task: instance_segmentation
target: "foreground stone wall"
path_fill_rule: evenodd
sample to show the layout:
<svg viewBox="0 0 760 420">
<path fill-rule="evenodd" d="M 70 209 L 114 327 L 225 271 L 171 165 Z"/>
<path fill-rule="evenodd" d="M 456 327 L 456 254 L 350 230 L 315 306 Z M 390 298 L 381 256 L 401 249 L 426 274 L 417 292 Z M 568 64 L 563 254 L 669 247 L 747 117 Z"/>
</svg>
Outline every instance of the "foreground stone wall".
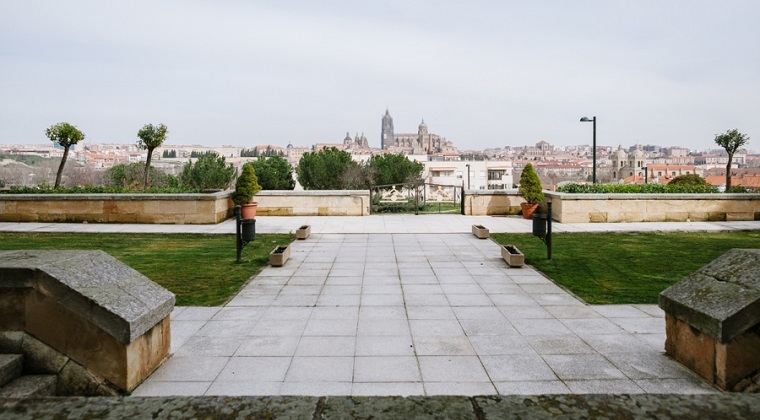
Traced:
<svg viewBox="0 0 760 420">
<path fill-rule="evenodd" d="M 171 336 L 169 316 L 174 306 L 174 295 L 141 274 L 101 251 L 0 251 L 0 331 L 24 331 L 120 389 L 129 392 L 142 382 L 169 354 Z"/>
<path fill-rule="evenodd" d="M 27 194 L 0 194 L 0 222 L 69 222 L 181 224 L 213 224 L 222 222 L 232 215 L 232 203 L 230 199 L 230 191 L 206 194 Z"/>
<path fill-rule="evenodd" d="M 562 223 L 581 223 L 654 222 L 720 221 L 760 220 L 760 194 L 574 194 L 545 192 L 547 200 L 553 203 L 553 219 Z"/>
<path fill-rule="evenodd" d="M 369 216 L 370 196 L 368 190 L 331 190 L 329 191 L 261 191 L 254 197 L 254 201 L 258 203 L 257 215 L 286 216 Z"/>
</svg>

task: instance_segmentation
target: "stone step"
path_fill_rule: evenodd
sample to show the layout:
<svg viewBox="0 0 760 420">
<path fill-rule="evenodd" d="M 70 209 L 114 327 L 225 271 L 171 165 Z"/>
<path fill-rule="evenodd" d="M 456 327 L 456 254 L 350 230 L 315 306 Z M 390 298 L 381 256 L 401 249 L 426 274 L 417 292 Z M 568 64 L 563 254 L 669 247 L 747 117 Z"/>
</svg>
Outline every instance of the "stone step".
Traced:
<svg viewBox="0 0 760 420">
<path fill-rule="evenodd" d="M 23 368 L 23 356 L 18 354 L 0 354 L 0 388 L 21 376 Z"/>
<path fill-rule="evenodd" d="M 17 378 L 0 389 L 0 398 L 19 398 L 19 399 L 35 397 L 55 396 L 57 379 L 56 375 L 27 375 Z"/>
</svg>

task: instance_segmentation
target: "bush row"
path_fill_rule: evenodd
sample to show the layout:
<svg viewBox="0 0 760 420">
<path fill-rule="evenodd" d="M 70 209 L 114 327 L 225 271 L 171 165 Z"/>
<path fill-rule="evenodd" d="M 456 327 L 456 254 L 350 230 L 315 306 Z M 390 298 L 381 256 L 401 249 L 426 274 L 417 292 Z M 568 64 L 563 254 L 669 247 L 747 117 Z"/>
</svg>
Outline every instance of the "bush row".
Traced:
<svg viewBox="0 0 760 420">
<path fill-rule="evenodd" d="M 567 193 L 588 194 L 613 194 L 617 193 L 630 194 L 652 194 L 675 193 L 719 193 L 717 187 L 710 185 L 689 185 L 635 184 L 586 184 L 570 183 L 557 188 L 557 192 Z M 725 192 L 736 193 L 746 193 L 753 191 L 741 186 L 735 186 Z"/>
</svg>

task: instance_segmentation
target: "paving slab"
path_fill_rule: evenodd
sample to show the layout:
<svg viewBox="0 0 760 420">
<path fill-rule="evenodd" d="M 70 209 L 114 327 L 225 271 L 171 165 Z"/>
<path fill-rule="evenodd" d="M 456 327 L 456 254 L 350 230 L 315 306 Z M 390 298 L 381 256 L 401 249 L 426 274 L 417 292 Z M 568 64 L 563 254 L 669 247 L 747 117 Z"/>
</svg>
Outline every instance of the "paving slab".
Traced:
<svg viewBox="0 0 760 420">
<path fill-rule="evenodd" d="M 289 233 L 302 224 L 312 224 L 312 237 L 292 244 L 292 257 L 284 267 L 266 267 L 223 307 L 177 307 L 172 314 L 173 356 L 137 389 L 133 395 L 309 395 L 444 395 L 604 393 L 717 393 L 699 378 L 664 355 L 664 317 L 657 305 L 586 305 L 528 266 L 520 269 L 509 268 L 500 258 L 498 244 L 471 236 L 471 224 L 482 224 L 494 232 L 531 232 L 531 221 L 510 217 L 420 216 L 368 216 L 364 217 L 260 217 L 256 223 L 259 233 Z M 212 226 L 179 226 L 36 224 L 0 223 L 0 231 L 177 232 L 234 233 L 234 221 Z M 720 223 L 554 224 L 555 232 L 722 230 L 760 229 L 760 222 Z"/>
</svg>

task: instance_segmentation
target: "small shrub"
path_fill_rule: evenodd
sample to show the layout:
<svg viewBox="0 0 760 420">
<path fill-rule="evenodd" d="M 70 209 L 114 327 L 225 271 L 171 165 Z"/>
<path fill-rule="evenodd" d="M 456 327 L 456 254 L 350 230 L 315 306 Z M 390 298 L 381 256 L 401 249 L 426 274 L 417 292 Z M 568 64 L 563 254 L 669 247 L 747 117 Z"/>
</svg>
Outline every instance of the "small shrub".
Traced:
<svg viewBox="0 0 760 420">
<path fill-rule="evenodd" d="M 122 164 L 116 165 L 106 170 L 104 178 L 104 184 L 109 187 L 121 187 L 129 189 L 134 189 L 142 186 L 145 170 L 145 164 L 138 162 L 127 164 Z M 153 188 L 163 189 L 164 188 L 178 188 L 178 180 L 175 176 L 163 172 L 151 166 L 149 172 L 149 185 Z"/>
<path fill-rule="evenodd" d="M 709 185 L 705 179 L 700 176 L 696 174 L 688 174 L 686 175 L 681 175 L 674 178 L 670 181 L 668 185 L 673 186 L 700 186 Z"/>
<path fill-rule="evenodd" d="M 233 192 L 231 196 L 232 201 L 237 205 L 243 205 L 252 201 L 253 197 L 261 190 L 254 167 L 250 162 L 243 165 L 242 173 L 238 178 Z"/>
<path fill-rule="evenodd" d="M 540 204 L 544 199 L 541 183 L 531 163 L 528 163 L 523 170 L 520 179 L 520 185 L 518 191 L 519 195 L 523 197 L 528 204 Z"/>
<path fill-rule="evenodd" d="M 724 192 L 729 193 L 748 193 L 752 192 L 752 190 L 740 185 L 736 186 L 732 186 Z"/>
</svg>

